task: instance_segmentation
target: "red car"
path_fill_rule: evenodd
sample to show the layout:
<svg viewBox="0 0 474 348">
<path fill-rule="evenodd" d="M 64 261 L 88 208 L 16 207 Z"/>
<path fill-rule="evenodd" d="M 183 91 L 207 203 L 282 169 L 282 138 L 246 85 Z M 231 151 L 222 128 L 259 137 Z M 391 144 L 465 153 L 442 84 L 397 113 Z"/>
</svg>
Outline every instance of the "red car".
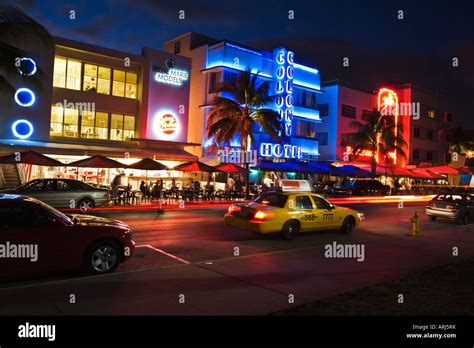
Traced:
<svg viewBox="0 0 474 348">
<path fill-rule="evenodd" d="M 26 196 L 11 194 L 0 194 L 0 279 L 19 278 L 26 275 L 51 273 L 61 271 L 81 269 L 87 273 L 102 274 L 113 272 L 119 264 L 128 260 L 133 254 L 135 246 L 130 228 L 124 222 L 87 215 L 66 215 L 39 200 Z"/>
</svg>

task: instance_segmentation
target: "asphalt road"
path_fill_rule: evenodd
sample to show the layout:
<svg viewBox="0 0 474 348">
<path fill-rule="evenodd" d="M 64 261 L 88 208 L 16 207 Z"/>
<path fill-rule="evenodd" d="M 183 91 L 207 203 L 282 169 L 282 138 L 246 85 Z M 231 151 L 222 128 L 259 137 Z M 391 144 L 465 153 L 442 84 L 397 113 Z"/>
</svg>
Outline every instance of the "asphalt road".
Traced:
<svg viewBox="0 0 474 348">
<path fill-rule="evenodd" d="M 343 235 L 336 231 L 329 231 L 305 234 L 292 241 L 284 241 L 277 236 L 259 237 L 248 232 L 225 226 L 222 219 L 225 211 L 222 207 L 168 211 L 161 215 L 152 211 L 104 212 L 97 215 L 123 220 L 131 226 L 137 246 L 134 257 L 113 274 L 93 277 L 75 274 L 57 275 L 0 286 L 0 315 L 137 314 L 149 315 L 188 314 L 194 315 L 207 314 L 263 314 L 401 276 L 419 270 L 474 255 L 474 240 L 473 225 L 459 226 L 447 221 L 429 222 L 423 212 L 423 205 L 410 204 L 399 210 L 395 204 L 350 206 L 365 213 L 366 220 L 350 235 Z M 354 258 L 325 258 L 325 246 L 334 242 L 344 244 L 364 245 L 364 261 L 359 262 Z M 422 214 L 421 237 L 409 237 L 411 215 L 416 211 Z M 459 249 L 459 256 L 453 256 L 453 248 Z M 76 300 L 71 304 L 71 294 Z"/>
</svg>

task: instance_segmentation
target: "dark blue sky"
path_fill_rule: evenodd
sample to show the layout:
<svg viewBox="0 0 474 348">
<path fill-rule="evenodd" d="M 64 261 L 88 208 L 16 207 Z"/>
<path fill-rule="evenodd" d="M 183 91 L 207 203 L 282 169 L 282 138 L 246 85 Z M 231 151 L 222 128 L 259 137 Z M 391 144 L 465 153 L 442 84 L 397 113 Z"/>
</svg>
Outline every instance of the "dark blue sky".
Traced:
<svg viewBox="0 0 474 348">
<path fill-rule="evenodd" d="M 205 0 L 69 0 L 64 1 L 44 0 L 21 0 L 14 3 L 44 25 L 52 34 L 111 48 L 138 53 L 144 45 L 159 49 L 166 40 L 189 31 L 195 31 L 217 38 L 224 38 L 266 50 L 279 46 L 285 46 L 295 51 L 296 59 L 320 69 L 323 81 L 337 78 L 348 80 L 363 88 L 375 88 L 384 83 L 396 83 L 411 82 L 432 90 L 441 89 L 450 94 L 456 121 L 474 127 L 473 99 L 474 89 L 474 1 L 357 1 L 317 0 L 307 1 L 249 0 L 227 1 Z M 342 57 L 350 57 L 350 68 L 342 68 Z M 454 69 L 451 65 L 452 57 L 459 57 L 459 67 Z M 288 10 L 295 10 L 295 20 L 288 20 Z M 404 10 L 404 20 L 397 20 L 397 10 Z M 76 20 L 69 19 L 69 10 L 76 10 Z M 178 10 L 185 10 L 185 20 L 178 19 Z"/>
</svg>

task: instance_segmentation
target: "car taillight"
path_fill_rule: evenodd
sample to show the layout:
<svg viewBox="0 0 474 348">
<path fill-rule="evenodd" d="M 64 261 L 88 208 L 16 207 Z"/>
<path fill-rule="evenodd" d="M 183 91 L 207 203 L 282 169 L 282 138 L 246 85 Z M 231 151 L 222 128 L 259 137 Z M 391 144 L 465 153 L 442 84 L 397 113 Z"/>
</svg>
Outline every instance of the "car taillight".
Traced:
<svg viewBox="0 0 474 348">
<path fill-rule="evenodd" d="M 456 210 L 458 209 L 458 206 L 454 205 L 447 205 L 446 207 L 447 209 Z"/>
<path fill-rule="evenodd" d="M 258 220 L 262 220 L 265 219 L 266 216 L 264 212 L 259 210 L 259 211 L 256 212 L 254 216 L 254 218 Z"/>
<path fill-rule="evenodd" d="M 228 208 L 228 213 L 239 212 L 241 211 L 241 207 L 236 205 L 230 205 Z"/>
</svg>

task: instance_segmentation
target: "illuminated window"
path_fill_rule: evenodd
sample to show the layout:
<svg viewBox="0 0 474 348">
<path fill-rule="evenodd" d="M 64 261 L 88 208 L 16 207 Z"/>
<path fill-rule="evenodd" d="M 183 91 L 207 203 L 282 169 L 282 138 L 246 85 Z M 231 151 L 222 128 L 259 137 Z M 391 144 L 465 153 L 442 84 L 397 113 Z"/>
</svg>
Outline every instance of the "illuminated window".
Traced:
<svg viewBox="0 0 474 348">
<path fill-rule="evenodd" d="M 430 109 L 427 114 L 428 116 L 428 118 L 434 119 L 435 117 L 435 110 Z"/>
<path fill-rule="evenodd" d="M 76 109 L 66 108 L 64 114 L 64 131 L 63 136 L 68 137 L 78 137 L 79 113 L 78 109 Z"/>
<path fill-rule="evenodd" d="M 124 140 L 123 131 L 124 119 L 123 115 L 116 114 L 112 114 L 111 117 L 111 123 L 110 140 L 122 141 Z"/>
<path fill-rule="evenodd" d="M 97 112 L 96 114 L 95 133 L 95 138 L 100 139 L 108 139 L 108 113 L 101 112 Z"/>
<path fill-rule="evenodd" d="M 82 65 L 80 61 L 77 61 L 68 59 L 67 62 L 66 88 L 76 90 L 80 90 L 81 82 L 81 75 Z"/>
<path fill-rule="evenodd" d="M 115 96 L 124 97 L 125 95 L 125 71 L 119 70 L 114 70 L 113 77 L 113 83 L 112 94 Z"/>
<path fill-rule="evenodd" d="M 82 111 L 81 116 L 81 138 L 94 138 L 94 129 L 95 117 L 94 112 L 86 111 Z"/>
<path fill-rule="evenodd" d="M 130 140 L 130 139 L 135 137 L 135 117 L 133 116 L 127 116 L 127 114 L 124 118 L 124 140 Z"/>
<path fill-rule="evenodd" d="M 83 86 L 83 90 L 86 91 L 91 91 L 96 92 L 97 90 L 97 77 L 98 69 L 97 65 L 85 64 L 84 65 L 84 71 Z"/>
<path fill-rule="evenodd" d="M 55 57 L 54 62 L 53 87 L 58 87 L 65 88 L 66 86 L 66 70 L 67 60 L 63 58 Z"/>
<path fill-rule="evenodd" d="M 125 95 L 128 98 L 136 99 L 137 97 L 137 75 L 138 74 L 134 73 L 127 72 L 126 75 Z"/>
<path fill-rule="evenodd" d="M 50 135 L 53 136 L 62 136 L 63 134 L 63 122 L 64 108 L 61 106 L 57 106 L 53 105 L 51 109 L 51 114 Z"/>
<path fill-rule="evenodd" d="M 110 93 L 111 68 L 99 67 L 98 70 L 98 77 L 97 92 L 102 94 L 106 94 L 109 95 Z"/>
</svg>

